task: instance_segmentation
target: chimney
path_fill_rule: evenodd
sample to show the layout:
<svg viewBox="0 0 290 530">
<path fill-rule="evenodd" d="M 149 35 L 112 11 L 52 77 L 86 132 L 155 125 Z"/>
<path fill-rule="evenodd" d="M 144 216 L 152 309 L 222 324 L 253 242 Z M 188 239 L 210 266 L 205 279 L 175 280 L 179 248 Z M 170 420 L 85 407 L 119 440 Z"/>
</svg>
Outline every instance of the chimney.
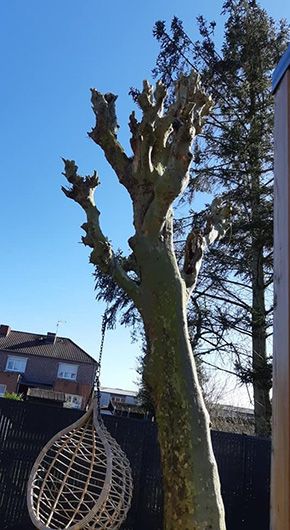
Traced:
<svg viewBox="0 0 290 530">
<path fill-rule="evenodd" d="M 55 344 L 56 340 L 56 333 L 51 332 L 47 332 L 47 336 L 46 339 L 48 343 L 50 343 Z"/>
<path fill-rule="evenodd" d="M 9 334 L 11 330 L 10 326 L 2 324 L 0 326 L 0 337 L 7 337 Z"/>
</svg>

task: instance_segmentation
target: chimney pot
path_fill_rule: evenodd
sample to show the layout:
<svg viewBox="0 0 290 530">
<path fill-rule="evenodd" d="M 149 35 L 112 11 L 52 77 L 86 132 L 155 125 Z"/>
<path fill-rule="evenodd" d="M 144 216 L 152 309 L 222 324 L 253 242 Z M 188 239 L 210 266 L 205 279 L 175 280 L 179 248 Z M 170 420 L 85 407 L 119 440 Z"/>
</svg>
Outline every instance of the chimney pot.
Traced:
<svg viewBox="0 0 290 530">
<path fill-rule="evenodd" d="M 0 336 L 3 337 L 7 337 L 9 334 L 11 330 L 11 327 L 7 325 L 1 324 L 0 327 Z"/>
<path fill-rule="evenodd" d="M 55 344 L 56 340 L 56 333 L 51 332 L 47 332 L 47 342 L 49 342 Z"/>
</svg>

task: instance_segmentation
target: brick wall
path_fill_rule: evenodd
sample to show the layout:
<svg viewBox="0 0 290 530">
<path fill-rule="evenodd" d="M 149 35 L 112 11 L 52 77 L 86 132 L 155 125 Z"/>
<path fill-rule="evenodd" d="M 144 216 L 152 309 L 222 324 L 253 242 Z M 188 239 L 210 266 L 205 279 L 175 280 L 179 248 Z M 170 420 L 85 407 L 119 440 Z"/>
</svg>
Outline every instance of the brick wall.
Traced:
<svg viewBox="0 0 290 530">
<path fill-rule="evenodd" d="M 26 369 L 23 377 L 26 381 L 40 383 L 53 386 L 54 383 L 57 378 L 59 363 L 78 364 L 77 381 L 78 383 L 88 385 L 86 384 L 92 385 L 94 380 L 95 365 L 87 363 L 74 363 L 60 359 L 46 357 L 33 355 L 17 354 L 10 354 L 10 355 L 22 357 L 27 359 Z M 5 371 L 7 360 L 9 354 L 5 352 L 0 352 L 0 371 Z"/>
<path fill-rule="evenodd" d="M 19 373 L 14 373 L 10 372 L 0 371 L 0 384 L 2 384 L 6 385 L 6 392 L 12 393 L 13 392 L 17 392 L 18 388 L 18 384 L 20 377 Z"/>
</svg>

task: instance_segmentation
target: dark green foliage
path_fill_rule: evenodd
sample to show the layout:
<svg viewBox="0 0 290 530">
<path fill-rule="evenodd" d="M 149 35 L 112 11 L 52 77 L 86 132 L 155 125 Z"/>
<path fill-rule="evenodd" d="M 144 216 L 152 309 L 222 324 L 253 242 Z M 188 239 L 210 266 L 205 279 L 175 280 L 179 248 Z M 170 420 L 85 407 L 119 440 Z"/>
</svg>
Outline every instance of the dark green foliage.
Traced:
<svg viewBox="0 0 290 530">
<path fill-rule="evenodd" d="M 96 299 L 99 301 L 103 301 L 107 303 L 106 315 L 108 328 L 111 329 L 115 326 L 117 318 L 119 318 L 121 324 L 131 326 L 133 335 L 135 329 L 139 331 L 141 324 L 141 319 L 139 313 L 131 299 L 128 296 L 114 281 L 110 275 L 104 275 L 96 265 L 94 274 L 95 278 L 95 289 L 97 293 Z M 121 259 L 121 253 L 117 256 Z"/>
<path fill-rule="evenodd" d="M 215 22 L 208 23 L 202 16 L 197 19 L 200 39 L 193 42 L 183 30 L 182 22 L 175 17 L 168 32 L 164 22 L 156 22 L 154 34 L 160 44 L 161 49 L 153 74 L 170 86 L 181 71 L 194 68 L 200 71 L 203 83 L 214 98 L 215 108 L 195 146 L 191 181 L 186 200 L 191 201 L 196 190 L 218 194 L 231 204 L 233 212 L 232 229 L 225 238 L 207 252 L 190 309 L 190 320 L 196 331 L 196 351 L 205 354 L 219 351 L 223 356 L 229 354 L 242 383 L 253 383 L 256 418 L 256 429 L 259 434 L 268 434 L 270 425 L 269 392 L 271 385 L 271 372 L 268 359 L 271 353 L 270 337 L 272 333 L 273 229 L 273 97 L 271 93 L 271 80 L 272 72 L 284 50 L 289 36 L 289 28 L 284 20 L 277 25 L 255 1 L 243 0 L 229 0 L 223 4 L 223 14 L 226 18 L 224 38 L 220 50 L 215 43 Z M 203 222 L 205 212 L 190 212 L 189 218 L 178 221 L 178 241 L 186 233 L 189 222 L 197 225 Z M 262 406 L 257 408 L 258 399 Z M 262 426 L 258 426 L 262 416 Z"/>
</svg>

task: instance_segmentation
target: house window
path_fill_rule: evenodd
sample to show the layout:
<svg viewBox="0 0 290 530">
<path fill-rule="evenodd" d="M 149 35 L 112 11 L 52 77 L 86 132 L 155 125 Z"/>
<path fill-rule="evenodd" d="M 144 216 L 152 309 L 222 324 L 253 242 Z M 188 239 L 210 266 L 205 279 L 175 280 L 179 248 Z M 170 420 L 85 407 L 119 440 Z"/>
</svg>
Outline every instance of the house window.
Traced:
<svg viewBox="0 0 290 530">
<path fill-rule="evenodd" d="M 73 364 L 60 363 L 59 365 L 57 377 L 60 378 L 70 380 L 76 380 L 77 374 L 78 366 Z"/>
<path fill-rule="evenodd" d="M 126 398 L 123 396 L 112 396 L 111 398 L 112 402 L 124 403 L 126 402 Z"/>
<path fill-rule="evenodd" d="M 71 408 L 80 409 L 82 404 L 82 396 L 78 395 L 70 394 L 65 394 L 65 401 L 63 406 L 66 408 Z"/>
<path fill-rule="evenodd" d="M 6 371 L 18 372 L 19 373 L 24 373 L 26 368 L 27 360 L 26 358 L 9 356 L 7 360 L 6 367 Z"/>
<path fill-rule="evenodd" d="M 2 384 L 0 384 L 0 397 L 3 397 L 5 395 L 6 391 L 6 385 Z"/>
</svg>

